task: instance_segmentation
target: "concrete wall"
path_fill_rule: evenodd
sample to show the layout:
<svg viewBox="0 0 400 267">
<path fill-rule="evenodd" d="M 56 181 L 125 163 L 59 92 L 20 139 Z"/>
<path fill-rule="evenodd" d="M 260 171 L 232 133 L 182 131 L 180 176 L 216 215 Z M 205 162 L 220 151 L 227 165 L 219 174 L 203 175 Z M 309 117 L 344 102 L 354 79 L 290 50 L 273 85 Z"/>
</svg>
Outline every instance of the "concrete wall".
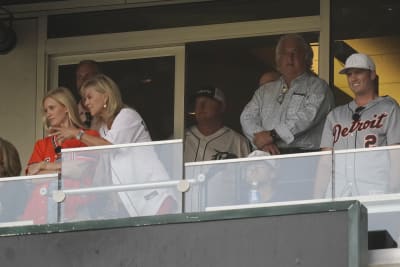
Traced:
<svg viewBox="0 0 400 267">
<path fill-rule="evenodd" d="M 31 154 L 36 136 L 35 137 L 36 117 L 36 102 L 37 44 L 37 19 L 23 19 L 14 22 L 14 27 L 18 38 L 16 48 L 4 55 L 0 55 L 0 136 L 12 142 L 17 148 L 20 154 L 22 164 L 24 169 Z"/>
<path fill-rule="evenodd" d="M 62 267 L 85 266 L 110 267 L 108 266 L 177 267 L 221 266 L 238 267 L 250 266 L 255 267 L 275 266 L 310 267 L 367 267 L 367 210 L 357 202 L 348 202 L 335 202 L 238 210 L 131 218 L 103 221 L 92 221 L 64 224 L 11 227 L 0 229 L 0 261 L 2 267 L 43 266 Z"/>
</svg>

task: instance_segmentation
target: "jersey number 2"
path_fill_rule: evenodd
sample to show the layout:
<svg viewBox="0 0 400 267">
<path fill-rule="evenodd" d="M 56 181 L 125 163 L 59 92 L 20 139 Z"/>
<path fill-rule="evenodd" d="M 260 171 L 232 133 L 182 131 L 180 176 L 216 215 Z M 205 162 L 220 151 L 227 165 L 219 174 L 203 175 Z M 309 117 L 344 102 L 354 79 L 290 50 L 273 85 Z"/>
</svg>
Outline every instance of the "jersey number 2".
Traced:
<svg viewBox="0 0 400 267">
<path fill-rule="evenodd" d="M 365 148 L 371 147 L 375 147 L 376 146 L 377 138 L 375 135 L 367 135 L 365 138 L 364 143 Z"/>
</svg>

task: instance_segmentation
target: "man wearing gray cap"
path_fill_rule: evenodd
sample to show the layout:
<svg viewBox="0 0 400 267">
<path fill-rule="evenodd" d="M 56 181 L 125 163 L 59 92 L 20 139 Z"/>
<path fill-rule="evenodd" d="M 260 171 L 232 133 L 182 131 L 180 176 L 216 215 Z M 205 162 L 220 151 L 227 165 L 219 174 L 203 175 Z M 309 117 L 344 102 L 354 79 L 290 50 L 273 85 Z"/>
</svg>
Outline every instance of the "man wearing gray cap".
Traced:
<svg viewBox="0 0 400 267">
<path fill-rule="evenodd" d="M 184 162 L 190 162 L 245 157 L 250 153 L 250 148 L 246 138 L 233 130 L 223 125 L 223 115 L 226 105 L 225 97 L 222 91 L 218 88 L 212 86 L 208 86 L 198 90 L 195 94 L 195 114 L 196 124 L 185 131 Z"/>
<path fill-rule="evenodd" d="M 344 105 L 335 108 L 327 116 L 320 145 L 322 150 L 333 150 L 363 148 L 400 144 L 400 109 L 398 103 L 392 98 L 388 96 L 378 96 L 376 88 L 376 80 L 377 76 L 374 62 L 365 54 L 355 53 L 346 60 L 344 68 L 338 73 L 347 75 L 348 84 L 354 95 L 354 100 Z M 333 161 L 321 158 L 320 164 L 314 191 L 314 197 L 320 197 L 333 194 L 337 197 L 360 195 L 380 194 L 397 190 L 398 184 L 398 168 L 398 155 L 394 157 L 395 150 L 368 150 L 356 152 L 336 153 Z M 320 174 L 334 167 L 335 179 L 335 191 L 333 192 L 327 175 Z"/>
</svg>

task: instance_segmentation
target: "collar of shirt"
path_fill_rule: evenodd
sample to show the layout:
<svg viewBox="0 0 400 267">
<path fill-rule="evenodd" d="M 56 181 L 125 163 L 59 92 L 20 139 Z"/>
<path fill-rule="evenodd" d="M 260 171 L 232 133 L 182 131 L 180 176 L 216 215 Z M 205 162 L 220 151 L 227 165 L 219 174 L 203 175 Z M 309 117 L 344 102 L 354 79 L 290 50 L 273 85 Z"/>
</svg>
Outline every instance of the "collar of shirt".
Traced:
<svg viewBox="0 0 400 267">
<path fill-rule="evenodd" d="M 378 96 L 378 97 L 369 102 L 366 106 L 365 104 L 365 109 L 368 109 L 382 101 L 384 98 L 380 96 Z M 355 102 L 354 100 L 349 103 L 349 105 L 350 109 L 354 112 L 357 107 L 358 109 L 358 105 Z"/>
<path fill-rule="evenodd" d="M 305 72 L 295 78 L 291 83 L 291 84 L 290 88 L 288 85 L 289 90 L 292 87 L 294 86 L 292 85 L 298 82 L 300 82 L 306 79 L 310 74 L 307 72 Z M 282 85 L 283 87 L 283 85 L 287 85 L 285 81 L 283 76 L 280 77 L 280 78 Z"/>
</svg>

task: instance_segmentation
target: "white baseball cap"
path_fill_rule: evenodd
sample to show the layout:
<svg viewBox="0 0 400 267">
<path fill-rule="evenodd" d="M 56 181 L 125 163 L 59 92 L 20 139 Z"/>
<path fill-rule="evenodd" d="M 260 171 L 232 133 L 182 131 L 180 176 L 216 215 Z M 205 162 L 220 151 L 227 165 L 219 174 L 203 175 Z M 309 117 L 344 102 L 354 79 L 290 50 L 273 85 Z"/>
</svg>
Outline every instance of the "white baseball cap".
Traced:
<svg viewBox="0 0 400 267">
<path fill-rule="evenodd" d="M 196 92 L 194 97 L 196 98 L 202 96 L 208 97 L 216 100 L 222 103 L 223 104 L 225 104 L 226 100 L 225 101 L 225 96 L 221 89 L 214 87 L 210 86 L 206 86 Z"/>
<path fill-rule="evenodd" d="M 247 157 L 251 158 L 256 157 L 272 156 L 271 155 L 269 152 L 259 150 L 255 150 L 249 154 L 248 155 Z M 276 160 L 270 159 L 266 160 L 263 160 L 263 162 L 271 167 L 276 168 L 277 166 L 277 164 Z"/>
<path fill-rule="evenodd" d="M 368 56 L 364 54 L 359 53 L 355 53 L 348 57 L 345 63 L 345 67 L 338 73 L 342 74 L 346 74 L 348 69 L 353 68 L 370 70 L 371 71 L 375 71 L 376 69 L 375 65 L 371 58 Z"/>
</svg>

